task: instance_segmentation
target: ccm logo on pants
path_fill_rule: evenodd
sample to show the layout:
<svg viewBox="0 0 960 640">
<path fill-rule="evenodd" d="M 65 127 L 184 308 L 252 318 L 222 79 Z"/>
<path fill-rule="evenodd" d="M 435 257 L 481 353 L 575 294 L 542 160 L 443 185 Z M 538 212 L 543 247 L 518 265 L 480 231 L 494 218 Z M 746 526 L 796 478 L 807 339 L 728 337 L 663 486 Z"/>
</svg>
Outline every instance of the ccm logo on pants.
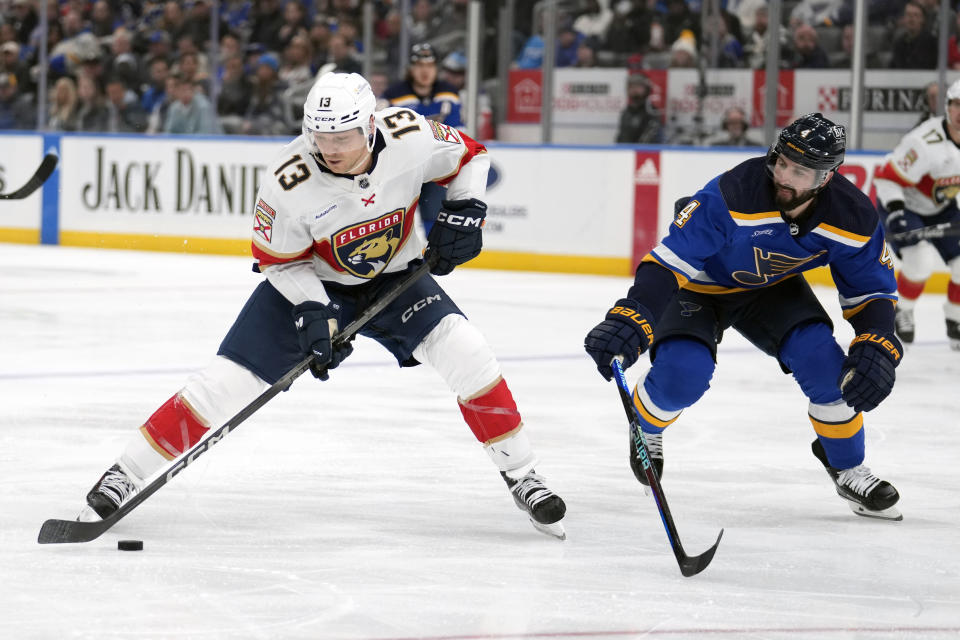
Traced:
<svg viewBox="0 0 960 640">
<path fill-rule="evenodd" d="M 430 296 L 424 299 L 418 301 L 404 311 L 401 317 L 403 323 L 406 323 L 412 316 L 416 312 L 422 309 L 433 302 L 441 300 L 441 296 L 439 295 Z"/>
</svg>

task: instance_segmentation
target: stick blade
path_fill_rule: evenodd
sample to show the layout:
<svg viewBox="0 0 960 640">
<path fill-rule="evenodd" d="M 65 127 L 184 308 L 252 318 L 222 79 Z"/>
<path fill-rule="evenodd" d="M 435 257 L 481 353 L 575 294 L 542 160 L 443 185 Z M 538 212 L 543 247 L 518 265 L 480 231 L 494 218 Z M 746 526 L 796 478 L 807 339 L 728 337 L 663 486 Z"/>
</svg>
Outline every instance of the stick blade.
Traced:
<svg viewBox="0 0 960 640">
<path fill-rule="evenodd" d="M 721 529 L 717 539 L 713 546 L 700 555 L 692 557 L 685 556 L 679 560 L 679 565 L 682 575 L 686 577 L 690 577 L 703 571 L 711 562 L 717 550 L 723 534 L 725 530 Z"/>
<path fill-rule="evenodd" d="M 83 522 L 71 520 L 48 519 L 43 524 L 38 536 L 38 544 L 54 544 L 88 542 L 98 537 L 109 528 L 110 524 L 106 521 L 90 522 Z"/>
</svg>

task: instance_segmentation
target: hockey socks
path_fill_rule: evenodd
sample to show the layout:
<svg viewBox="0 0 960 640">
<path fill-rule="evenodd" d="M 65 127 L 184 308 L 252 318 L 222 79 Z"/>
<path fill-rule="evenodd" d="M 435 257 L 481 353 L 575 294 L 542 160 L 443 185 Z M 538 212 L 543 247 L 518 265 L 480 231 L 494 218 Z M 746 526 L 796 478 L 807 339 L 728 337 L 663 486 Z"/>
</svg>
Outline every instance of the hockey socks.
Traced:
<svg viewBox="0 0 960 640">
<path fill-rule="evenodd" d="M 209 429 L 179 392 L 166 401 L 160 408 L 155 411 L 131 439 L 120 459 L 121 463 L 141 479 L 147 478 L 167 463 L 189 449 L 199 441 Z"/>
</svg>

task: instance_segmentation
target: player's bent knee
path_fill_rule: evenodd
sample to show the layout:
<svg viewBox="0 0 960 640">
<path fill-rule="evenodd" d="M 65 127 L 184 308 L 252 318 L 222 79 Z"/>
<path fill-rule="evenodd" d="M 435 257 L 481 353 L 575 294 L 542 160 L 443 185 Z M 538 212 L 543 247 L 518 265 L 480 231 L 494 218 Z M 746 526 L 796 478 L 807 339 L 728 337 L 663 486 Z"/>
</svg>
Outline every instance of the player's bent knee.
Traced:
<svg viewBox="0 0 960 640">
<path fill-rule="evenodd" d="M 657 347 L 656 358 L 645 382 L 645 389 L 656 406 L 667 411 L 675 411 L 691 406 L 700 399 L 709 388 L 715 366 L 712 353 L 708 347 L 698 340 L 679 338 L 666 340 Z"/>
<path fill-rule="evenodd" d="M 218 426 L 234 415 L 266 388 L 267 383 L 244 367 L 223 356 L 217 356 L 208 366 L 192 375 L 180 394 L 202 420 L 213 426 Z"/>
<path fill-rule="evenodd" d="M 469 398 L 494 384 L 501 376 L 500 366 L 492 350 L 483 336 L 466 318 L 458 314 L 449 314 L 443 318 L 427 335 L 413 352 L 414 358 L 433 367 L 455 393 L 462 398 Z"/>
</svg>

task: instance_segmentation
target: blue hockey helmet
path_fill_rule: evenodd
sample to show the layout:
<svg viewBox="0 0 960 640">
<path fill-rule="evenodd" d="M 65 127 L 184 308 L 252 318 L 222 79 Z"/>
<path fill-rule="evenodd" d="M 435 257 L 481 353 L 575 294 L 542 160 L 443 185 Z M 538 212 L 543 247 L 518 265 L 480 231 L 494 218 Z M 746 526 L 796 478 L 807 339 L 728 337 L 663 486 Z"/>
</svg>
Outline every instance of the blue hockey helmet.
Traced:
<svg viewBox="0 0 960 640">
<path fill-rule="evenodd" d="M 783 129 L 767 154 L 767 169 L 771 174 L 777 159 L 781 154 L 786 158 L 800 165 L 818 171 L 816 183 L 821 186 L 830 171 L 835 171 L 844 161 L 846 137 L 845 128 L 832 122 L 819 113 L 812 113 L 800 117 Z"/>
</svg>

